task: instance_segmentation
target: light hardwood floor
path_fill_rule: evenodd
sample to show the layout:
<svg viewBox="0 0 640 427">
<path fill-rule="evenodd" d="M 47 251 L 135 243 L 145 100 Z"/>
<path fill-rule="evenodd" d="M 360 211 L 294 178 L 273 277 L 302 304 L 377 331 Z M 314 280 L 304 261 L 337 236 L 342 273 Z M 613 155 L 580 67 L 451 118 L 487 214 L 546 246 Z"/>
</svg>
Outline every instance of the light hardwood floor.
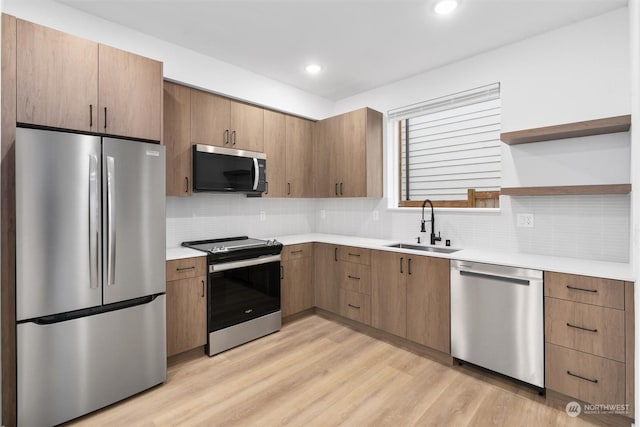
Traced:
<svg viewBox="0 0 640 427">
<path fill-rule="evenodd" d="M 75 426 L 329 426 L 563 426 L 594 426 L 584 419 L 568 417 L 564 411 L 549 406 L 533 391 L 495 379 L 486 380 L 484 376 L 469 368 L 446 366 L 363 334 L 335 322 L 313 315 L 285 325 L 280 332 L 233 349 L 212 358 L 193 352 L 172 360 L 165 384 L 69 424 Z"/>
</svg>

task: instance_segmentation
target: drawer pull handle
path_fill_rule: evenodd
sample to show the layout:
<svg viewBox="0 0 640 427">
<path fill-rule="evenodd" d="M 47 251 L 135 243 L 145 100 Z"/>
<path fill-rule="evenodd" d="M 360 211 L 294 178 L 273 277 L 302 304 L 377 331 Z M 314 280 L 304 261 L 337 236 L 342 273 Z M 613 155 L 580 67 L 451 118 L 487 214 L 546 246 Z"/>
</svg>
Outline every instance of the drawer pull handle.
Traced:
<svg viewBox="0 0 640 427">
<path fill-rule="evenodd" d="M 571 290 L 587 292 L 593 293 L 597 293 L 599 291 L 596 289 L 587 289 L 583 288 L 573 287 L 569 285 L 566 285 L 567 289 Z"/>
<path fill-rule="evenodd" d="M 178 272 L 193 270 L 195 269 L 195 266 L 192 266 L 188 267 L 176 268 L 176 271 L 180 271 Z"/>
<path fill-rule="evenodd" d="M 591 379 L 575 374 L 568 370 L 567 369 L 567 374 L 574 377 L 597 384 L 599 380 L 595 379 Z"/>
<path fill-rule="evenodd" d="M 334 248 L 334 259 L 337 263 L 338 259 L 338 256 L 337 251 L 338 253 L 338 248 L 336 248 L 338 247 Z"/>
<path fill-rule="evenodd" d="M 568 323 L 566 323 L 567 326 L 573 328 L 574 328 L 591 332 L 597 333 L 598 331 L 597 329 L 593 329 L 580 326 L 575 325 Z"/>
<path fill-rule="evenodd" d="M 360 306 L 356 306 L 349 303 L 348 306 L 356 309 L 361 309 L 361 308 Z"/>
<path fill-rule="evenodd" d="M 294 254 L 303 253 L 303 250 L 294 250 L 296 251 L 292 251 L 289 253 Z"/>
<path fill-rule="evenodd" d="M 361 278 L 359 277 L 348 275 L 349 280 L 350 279 L 357 280 L 361 280 Z"/>
<path fill-rule="evenodd" d="M 362 255 L 360 254 L 348 253 L 349 257 L 350 256 L 360 257 Z"/>
</svg>

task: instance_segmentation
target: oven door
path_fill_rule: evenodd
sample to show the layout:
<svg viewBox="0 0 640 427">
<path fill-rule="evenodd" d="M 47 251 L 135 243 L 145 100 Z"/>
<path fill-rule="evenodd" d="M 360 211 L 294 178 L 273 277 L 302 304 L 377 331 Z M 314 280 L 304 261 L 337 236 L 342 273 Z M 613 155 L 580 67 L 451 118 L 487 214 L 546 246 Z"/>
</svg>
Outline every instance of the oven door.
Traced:
<svg viewBox="0 0 640 427">
<path fill-rule="evenodd" d="M 280 255 L 273 255 L 252 259 L 210 265 L 208 283 L 208 329 L 209 333 L 230 327 L 280 310 Z"/>
</svg>

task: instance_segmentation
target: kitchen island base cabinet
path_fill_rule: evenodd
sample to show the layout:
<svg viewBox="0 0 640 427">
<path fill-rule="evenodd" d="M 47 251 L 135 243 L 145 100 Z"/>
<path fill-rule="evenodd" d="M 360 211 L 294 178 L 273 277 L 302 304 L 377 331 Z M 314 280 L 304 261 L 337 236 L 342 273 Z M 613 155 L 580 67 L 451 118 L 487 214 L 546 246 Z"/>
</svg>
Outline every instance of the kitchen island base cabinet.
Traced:
<svg viewBox="0 0 640 427">
<path fill-rule="evenodd" d="M 167 300 L 167 357 L 172 356 L 205 345 L 207 338 L 206 257 L 200 257 L 167 261 L 167 286 L 166 290 Z"/>
<path fill-rule="evenodd" d="M 282 250 L 281 273 L 281 310 L 283 318 L 293 315 L 312 308 L 313 306 L 313 243 L 287 246 Z"/>
</svg>

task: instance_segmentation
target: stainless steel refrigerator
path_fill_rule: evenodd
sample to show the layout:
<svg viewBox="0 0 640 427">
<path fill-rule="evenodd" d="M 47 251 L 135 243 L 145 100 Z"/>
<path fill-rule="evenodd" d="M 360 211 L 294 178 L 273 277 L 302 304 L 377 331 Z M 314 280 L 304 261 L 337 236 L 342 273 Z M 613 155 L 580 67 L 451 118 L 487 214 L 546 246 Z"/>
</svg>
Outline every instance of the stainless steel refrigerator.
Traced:
<svg viewBox="0 0 640 427">
<path fill-rule="evenodd" d="M 120 400 L 165 381 L 166 377 L 165 274 L 165 149 L 161 145 L 94 136 L 18 127 L 16 137 L 16 263 L 17 401 L 18 425 L 31 427 L 59 424 Z"/>
</svg>

